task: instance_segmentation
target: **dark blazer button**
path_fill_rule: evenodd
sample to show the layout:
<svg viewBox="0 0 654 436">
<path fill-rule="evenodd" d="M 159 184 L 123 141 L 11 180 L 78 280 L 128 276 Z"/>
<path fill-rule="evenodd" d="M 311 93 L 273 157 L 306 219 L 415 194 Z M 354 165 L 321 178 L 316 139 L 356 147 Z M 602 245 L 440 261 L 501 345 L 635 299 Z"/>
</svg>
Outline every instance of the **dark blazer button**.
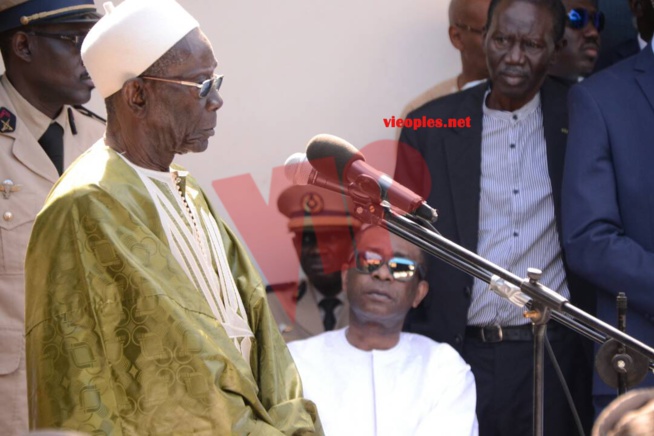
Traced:
<svg viewBox="0 0 654 436">
<path fill-rule="evenodd" d="M 471 298 L 472 292 L 472 290 L 470 286 L 466 286 L 464 289 L 464 294 L 466 298 Z"/>
<path fill-rule="evenodd" d="M 461 334 L 457 334 L 455 338 L 455 343 L 457 344 L 461 344 L 463 341 L 463 336 Z"/>
</svg>

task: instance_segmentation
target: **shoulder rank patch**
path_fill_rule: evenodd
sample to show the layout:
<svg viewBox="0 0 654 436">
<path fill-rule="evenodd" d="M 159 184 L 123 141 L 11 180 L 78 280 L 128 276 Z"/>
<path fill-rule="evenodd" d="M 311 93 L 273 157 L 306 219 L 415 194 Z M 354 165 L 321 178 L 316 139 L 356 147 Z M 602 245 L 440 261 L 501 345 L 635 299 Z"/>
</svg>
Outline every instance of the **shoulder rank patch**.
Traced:
<svg viewBox="0 0 654 436">
<path fill-rule="evenodd" d="M 7 133 L 15 131 L 16 125 L 16 118 L 14 114 L 5 107 L 0 107 L 0 133 Z"/>
<path fill-rule="evenodd" d="M 91 111 L 85 107 L 81 105 L 77 105 L 73 106 L 77 112 L 79 112 L 84 115 L 102 122 L 106 124 L 106 119 L 105 119 Z"/>
</svg>

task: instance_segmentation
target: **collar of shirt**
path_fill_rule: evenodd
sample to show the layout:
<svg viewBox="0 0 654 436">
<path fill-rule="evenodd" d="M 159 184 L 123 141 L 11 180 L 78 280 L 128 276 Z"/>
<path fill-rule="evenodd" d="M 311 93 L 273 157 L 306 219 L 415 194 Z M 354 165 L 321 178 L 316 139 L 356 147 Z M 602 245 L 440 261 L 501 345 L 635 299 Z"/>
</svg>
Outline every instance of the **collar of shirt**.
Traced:
<svg viewBox="0 0 654 436">
<path fill-rule="evenodd" d="M 640 50 L 642 50 L 646 47 L 648 43 L 639 35 L 641 34 L 637 34 L 637 39 Z M 654 46 L 652 46 L 652 50 L 654 51 Z"/>
<path fill-rule="evenodd" d="M 535 95 L 530 101 L 517 110 L 512 112 L 492 109 L 487 106 L 487 98 L 491 91 L 489 88 L 484 95 L 483 114 L 500 120 L 511 121 L 517 122 L 524 119 L 535 111 L 540 105 L 540 92 Z"/>
<path fill-rule="evenodd" d="M 27 129 L 34 137 L 38 141 L 48 128 L 53 121 L 57 122 L 65 129 L 68 119 L 68 115 L 66 110 L 62 110 L 54 121 L 37 109 L 31 104 L 16 90 L 7 77 L 4 74 L 0 79 L 17 113 L 17 117 L 24 123 Z"/>
<path fill-rule="evenodd" d="M 173 183 L 173 179 L 175 175 L 175 171 L 171 168 L 167 171 L 160 171 L 149 169 L 139 166 L 135 164 L 125 157 L 122 153 L 116 152 L 126 163 L 136 171 L 141 173 L 153 179 L 169 184 Z"/>
<path fill-rule="evenodd" d="M 366 359 L 368 362 L 371 356 L 379 363 L 390 362 L 404 358 L 411 353 L 409 347 L 411 335 L 403 332 L 400 333 L 400 336 L 396 345 L 389 349 L 383 350 L 377 349 L 369 350 L 363 350 L 356 347 L 349 342 L 347 338 L 347 333 L 349 326 L 336 331 L 337 336 L 337 341 L 341 343 L 342 347 L 349 349 L 350 356 L 355 356 L 357 355 Z"/>
</svg>

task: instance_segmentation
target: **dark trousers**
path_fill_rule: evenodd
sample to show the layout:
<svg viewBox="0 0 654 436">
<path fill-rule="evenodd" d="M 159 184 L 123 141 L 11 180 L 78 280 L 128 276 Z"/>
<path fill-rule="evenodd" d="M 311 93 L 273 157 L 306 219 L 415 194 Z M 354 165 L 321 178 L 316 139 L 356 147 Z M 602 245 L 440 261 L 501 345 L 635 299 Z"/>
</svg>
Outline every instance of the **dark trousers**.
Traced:
<svg viewBox="0 0 654 436">
<path fill-rule="evenodd" d="M 533 404 L 533 341 L 508 341 L 493 343 L 487 343 L 473 339 L 466 339 L 462 353 L 463 357 L 471 367 L 475 378 L 477 393 L 477 414 L 480 436 L 527 436 L 533 434 L 532 424 Z M 591 383 L 592 370 L 581 345 L 582 340 L 574 333 L 561 326 L 556 326 L 558 340 L 549 339 L 579 411 L 586 434 L 590 434 L 592 423 Z M 544 435 L 549 436 L 574 436 L 578 435 L 571 411 L 558 378 L 555 374 L 549 354 L 545 351 Z"/>
</svg>

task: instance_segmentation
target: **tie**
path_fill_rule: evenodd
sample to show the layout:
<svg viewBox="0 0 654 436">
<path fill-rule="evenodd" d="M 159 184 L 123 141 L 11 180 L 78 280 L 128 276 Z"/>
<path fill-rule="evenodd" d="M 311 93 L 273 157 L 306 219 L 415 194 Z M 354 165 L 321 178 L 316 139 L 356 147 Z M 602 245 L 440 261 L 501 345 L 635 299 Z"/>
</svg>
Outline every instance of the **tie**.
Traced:
<svg viewBox="0 0 654 436">
<path fill-rule="evenodd" d="M 63 171 L 63 129 L 57 122 L 51 123 L 46 131 L 38 141 L 57 169 L 59 175 L 61 175 Z"/>
<path fill-rule="evenodd" d="M 327 297 L 319 302 L 319 306 L 323 309 L 325 313 L 323 323 L 325 331 L 333 330 L 336 323 L 336 320 L 334 311 L 337 306 L 341 304 L 341 302 L 338 298 L 334 297 Z"/>
</svg>

